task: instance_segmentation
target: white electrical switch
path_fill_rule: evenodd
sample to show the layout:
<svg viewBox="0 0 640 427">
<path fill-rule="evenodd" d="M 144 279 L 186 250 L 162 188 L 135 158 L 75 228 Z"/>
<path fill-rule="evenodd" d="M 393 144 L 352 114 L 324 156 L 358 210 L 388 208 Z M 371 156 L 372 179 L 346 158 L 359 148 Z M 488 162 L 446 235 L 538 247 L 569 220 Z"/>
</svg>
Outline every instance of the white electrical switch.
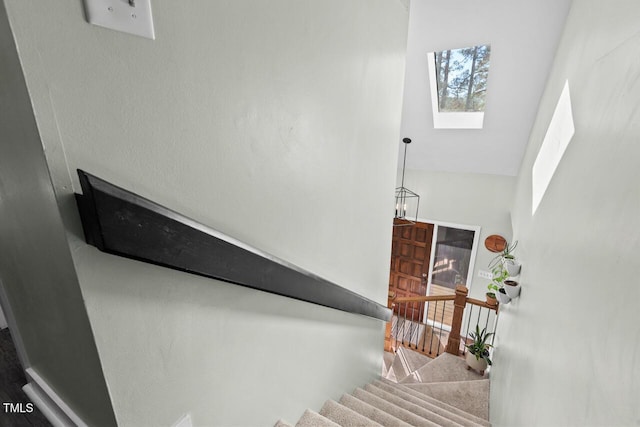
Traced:
<svg viewBox="0 0 640 427">
<path fill-rule="evenodd" d="M 493 279 L 493 275 L 491 272 L 483 270 L 479 270 L 478 273 L 478 275 L 479 277 L 491 280 Z"/>
<path fill-rule="evenodd" d="M 88 22 L 99 26 L 152 39 L 155 39 L 150 0 L 84 0 L 86 15 Z"/>
</svg>

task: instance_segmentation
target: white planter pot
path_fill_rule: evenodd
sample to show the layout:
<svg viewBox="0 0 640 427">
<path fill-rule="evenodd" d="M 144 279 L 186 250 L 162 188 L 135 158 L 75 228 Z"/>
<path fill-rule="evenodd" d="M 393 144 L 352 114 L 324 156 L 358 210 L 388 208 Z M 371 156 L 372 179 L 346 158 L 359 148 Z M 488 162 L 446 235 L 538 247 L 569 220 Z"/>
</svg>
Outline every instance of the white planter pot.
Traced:
<svg viewBox="0 0 640 427">
<path fill-rule="evenodd" d="M 520 285 L 518 282 L 512 281 L 510 281 L 516 283 L 516 285 L 515 286 L 506 284 L 506 282 L 510 282 L 509 281 L 508 279 L 505 283 L 504 288 L 508 296 L 512 299 L 518 297 L 520 292 Z"/>
<path fill-rule="evenodd" d="M 497 300 L 498 300 L 500 304 L 507 304 L 510 302 L 511 298 L 508 294 L 504 294 L 500 292 L 495 292 Z M 505 290 L 506 292 L 506 288 L 505 286 Z"/>
<path fill-rule="evenodd" d="M 466 361 L 468 368 L 478 371 L 483 376 L 485 371 L 487 367 L 487 362 L 482 358 L 476 360 L 476 356 L 469 352 L 466 352 Z"/>
<path fill-rule="evenodd" d="M 503 259 L 503 265 L 506 270 L 507 270 L 508 274 L 508 275 L 513 277 L 518 275 L 520 273 L 521 265 L 517 260 L 505 259 Z"/>
</svg>

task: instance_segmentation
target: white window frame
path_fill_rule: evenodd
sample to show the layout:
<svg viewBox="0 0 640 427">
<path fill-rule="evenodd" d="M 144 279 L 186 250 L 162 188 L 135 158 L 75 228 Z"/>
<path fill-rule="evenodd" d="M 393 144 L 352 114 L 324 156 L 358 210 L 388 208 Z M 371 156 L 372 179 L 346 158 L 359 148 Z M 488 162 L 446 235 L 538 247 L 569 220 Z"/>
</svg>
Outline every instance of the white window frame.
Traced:
<svg viewBox="0 0 640 427">
<path fill-rule="evenodd" d="M 438 94 L 435 61 L 435 52 L 430 52 L 427 54 L 429 83 L 431 94 L 431 98 L 434 128 L 439 129 L 482 129 L 484 120 L 484 112 L 439 112 Z"/>
<path fill-rule="evenodd" d="M 466 277 L 466 281 L 465 285 L 470 292 L 478 249 L 480 237 L 481 227 L 479 226 L 454 223 L 436 220 L 433 220 L 418 218 L 418 222 L 428 223 L 434 225 L 433 235 L 432 237 L 430 258 L 429 263 L 429 268 L 427 280 L 427 294 L 428 296 L 432 283 L 432 274 L 435 258 L 435 253 L 437 238 L 437 233 L 439 226 L 445 227 L 456 228 L 464 230 L 473 231 L 474 235 L 469 266 L 469 271 Z M 423 322 L 433 327 L 438 327 L 450 332 L 451 330 L 450 326 L 439 322 L 435 322 L 427 318 L 426 309 L 423 318 Z"/>
</svg>

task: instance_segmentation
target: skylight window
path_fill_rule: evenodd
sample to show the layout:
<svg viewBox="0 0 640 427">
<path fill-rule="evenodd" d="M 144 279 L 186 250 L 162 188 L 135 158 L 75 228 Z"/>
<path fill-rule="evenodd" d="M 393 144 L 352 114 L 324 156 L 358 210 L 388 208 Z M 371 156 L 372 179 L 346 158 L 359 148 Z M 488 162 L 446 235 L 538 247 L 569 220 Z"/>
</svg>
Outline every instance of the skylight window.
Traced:
<svg viewBox="0 0 640 427">
<path fill-rule="evenodd" d="M 483 127 L 485 100 L 490 61 L 490 45 L 479 45 L 470 47 L 429 53 L 428 58 L 428 63 L 434 122 L 434 128 L 468 128 L 475 129 Z"/>
</svg>

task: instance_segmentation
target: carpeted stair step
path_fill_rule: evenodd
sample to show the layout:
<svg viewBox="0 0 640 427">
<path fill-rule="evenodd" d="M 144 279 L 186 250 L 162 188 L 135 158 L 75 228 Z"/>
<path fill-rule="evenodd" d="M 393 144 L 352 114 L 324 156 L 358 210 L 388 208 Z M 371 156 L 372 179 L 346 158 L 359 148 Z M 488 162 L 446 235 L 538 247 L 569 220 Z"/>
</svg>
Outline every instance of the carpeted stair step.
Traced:
<svg viewBox="0 0 640 427">
<path fill-rule="evenodd" d="M 395 383 L 399 382 L 398 381 L 394 372 L 393 367 L 390 367 L 386 374 L 387 375 L 380 377 L 386 379 Z"/>
<path fill-rule="evenodd" d="M 434 360 L 411 373 L 407 376 L 397 382 L 404 384 L 413 383 L 442 382 L 459 381 L 465 381 L 482 380 L 484 377 L 472 370 L 466 370 L 466 361 L 462 358 L 448 353 L 443 353 Z"/>
<path fill-rule="evenodd" d="M 400 381 L 405 378 L 413 372 L 424 366 L 434 360 L 415 351 L 410 350 L 400 346 L 397 350 L 390 370 L 392 369 L 397 381 Z"/>
<path fill-rule="evenodd" d="M 433 421 L 423 417 L 375 395 L 363 389 L 358 388 L 351 394 L 356 398 L 389 414 L 411 425 L 421 427 L 431 427 L 440 425 L 437 421 Z"/>
<path fill-rule="evenodd" d="M 393 416 L 386 412 L 364 402 L 351 395 L 346 394 L 340 399 L 339 403 L 355 411 L 373 421 L 383 426 L 406 427 L 411 425 Z"/>
<path fill-rule="evenodd" d="M 374 381 L 372 384 L 407 401 L 443 416 L 445 416 L 464 426 L 474 425 L 475 426 L 479 425 L 487 427 L 491 425 L 486 420 L 427 395 L 425 395 L 403 385 L 393 383 L 387 380 Z"/>
<path fill-rule="evenodd" d="M 454 427 L 459 427 L 462 425 L 446 415 L 445 415 L 434 412 L 419 405 L 407 401 L 372 384 L 369 384 L 364 387 L 364 390 L 388 402 L 408 411 L 425 419 L 433 422 L 441 426 Z"/>
<path fill-rule="evenodd" d="M 329 399 L 323 406 L 320 411 L 319 414 L 328 419 L 341 426 L 381 426 L 380 424 L 339 403 Z"/>
<path fill-rule="evenodd" d="M 415 384 L 405 384 L 405 386 L 423 394 L 447 403 L 475 416 L 488 420 L 489 412 L 489 395 L 490 381 L 487 379 L 477 381 L 464 381 L 442 382 Z"/>
<path fill-rule="evenodd" d="M 278 420 L 274 426 L 275 427 L 293 427 L 290 424 L 282 420 Z"/>
<path fill-rule="evenodd" d="M 393 360 L 397 356 L 393 353 L 386 351 L 382 353 L 382 376 L 386 378 L 387 374 L 391 368 L 392 363 L 393 365 Z"/>
<path fill-rule="evenodd" d="M 296 424 L 296 427 L 339 427 L 339 425 L 319 414 L 313 411 L 307 409 L 303 415 Z"/>
</svg>

